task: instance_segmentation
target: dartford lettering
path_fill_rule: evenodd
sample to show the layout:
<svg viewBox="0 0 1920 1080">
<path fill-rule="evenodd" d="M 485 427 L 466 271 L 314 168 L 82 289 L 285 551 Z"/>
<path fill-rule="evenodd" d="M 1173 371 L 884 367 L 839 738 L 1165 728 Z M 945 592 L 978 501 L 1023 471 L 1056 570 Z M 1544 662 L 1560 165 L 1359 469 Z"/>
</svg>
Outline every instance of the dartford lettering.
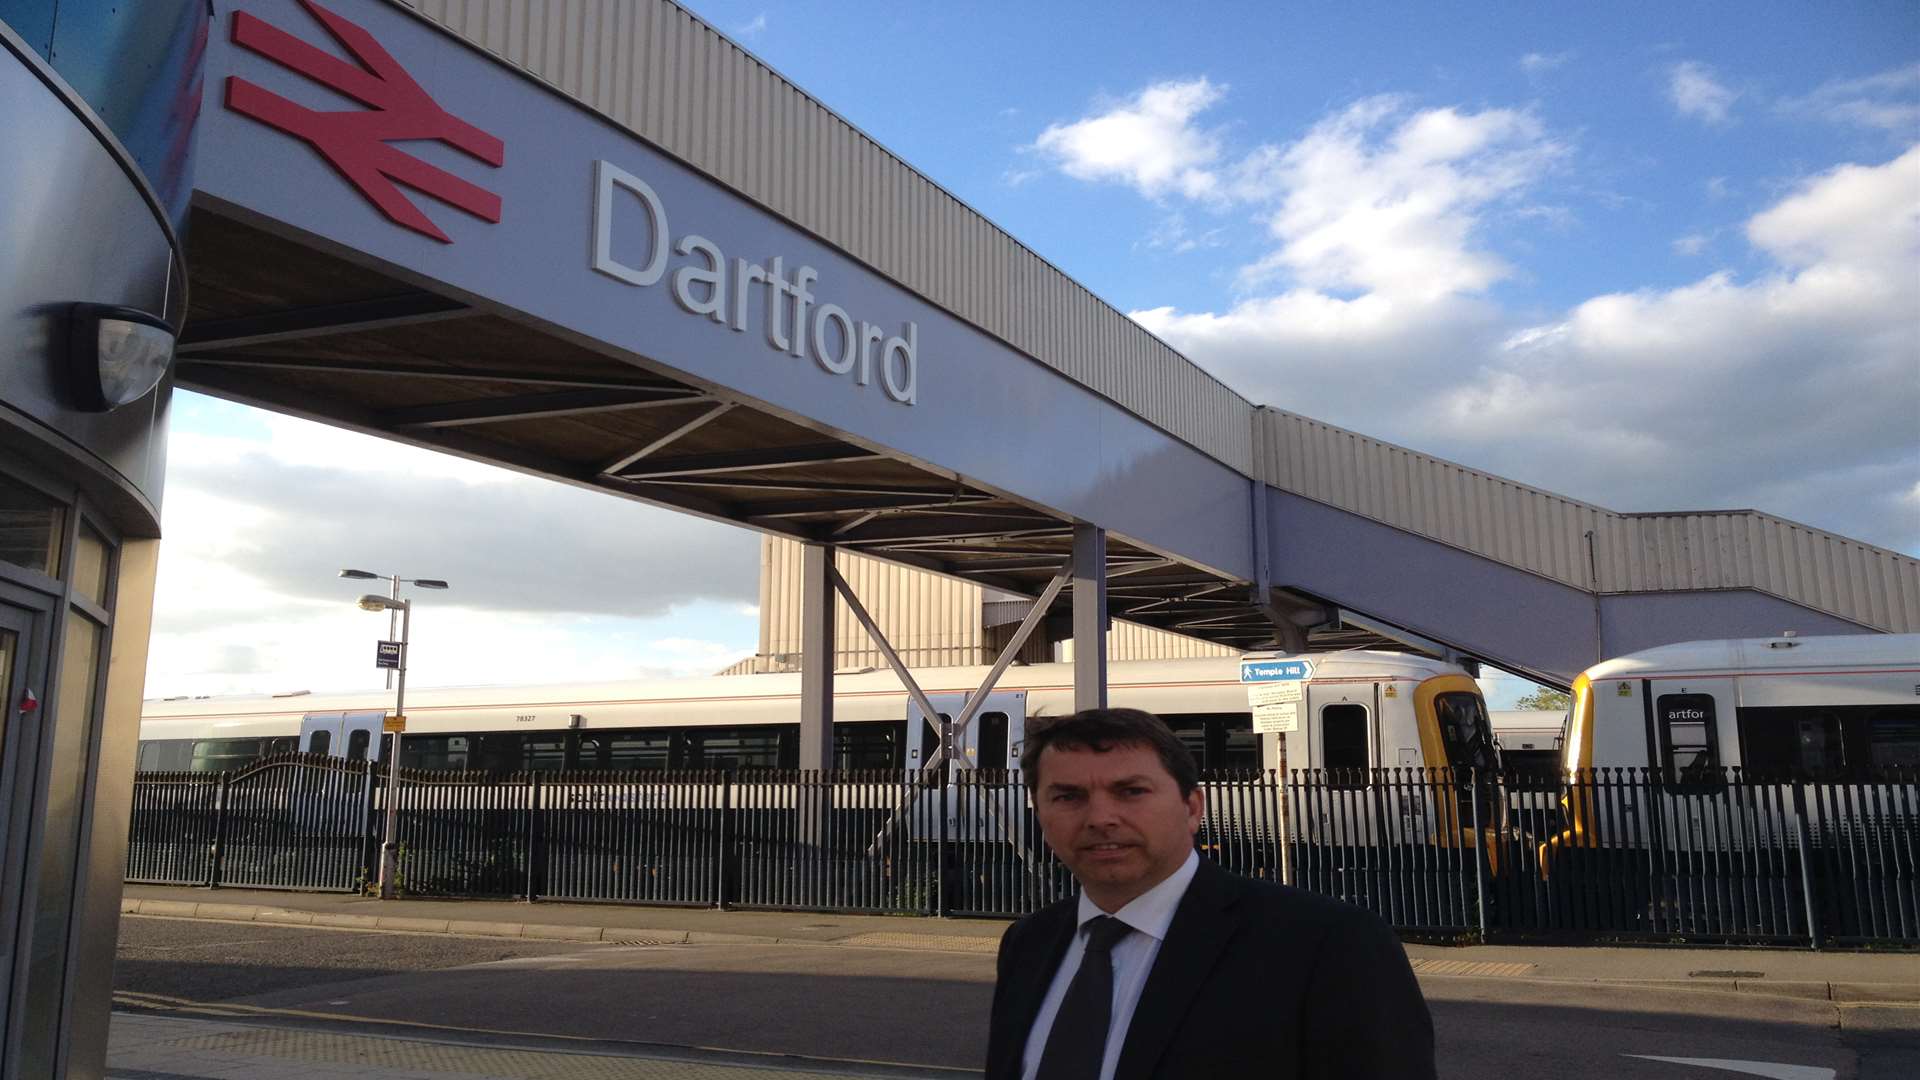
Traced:
<svg viewBox="0 0 1920 1080">
<path fill-rule="evenodd" d="M 810 359 L 826 374 L 851 377 L 857 387 L 875 383 L 890 401 L 909 406 L 917 402 L 918 325 L 908 320 L 896 335 L 879 325 L 858 319 L 838 304 L 822 301 L 812 289 L 820 280 L 817 269 L 801 264 L 788 273 L 783 256 L 773 256 L 761 265 L 742 258 L 729 259 L 717 243 L 691 232 L 674 241 L 667 210 L 652 187 L 641 179 L 603 160 L 597 161 L 592 269 L 629 286 L 650 287 L 662 281 L 674 256 L 680 259 L 668 283 L 673 300 L 682 310 L 739 333 L 748 332 L 756 302 L 765 314 L 757 325 L 769 348 L 794 359 Z M 638 267 L 618 260 L 611 251 L 616 190 L 635 196 L 648 221 L 647 261 Z"/>
</svg>

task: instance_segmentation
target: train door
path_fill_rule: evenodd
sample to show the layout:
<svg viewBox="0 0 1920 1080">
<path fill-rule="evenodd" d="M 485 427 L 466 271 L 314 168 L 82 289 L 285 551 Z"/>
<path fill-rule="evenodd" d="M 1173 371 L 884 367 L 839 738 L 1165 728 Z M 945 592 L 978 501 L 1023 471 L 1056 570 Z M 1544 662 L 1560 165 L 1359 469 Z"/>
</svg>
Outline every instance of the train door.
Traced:
<svg viewBox="0 0 1920 1080">
<path fill-rule="evenodd" d="M 1647 680 L 1643 688 L 1643 715 L 1648 761 L 1661 794 L 1659 811 L 1648 824 L 1659 833 L 1656 843 L 1673 852 L 1705 852 L 1723 849 L 1731 839 L 1720 811 L 1726 783 L 1726 766 L 1736 757 L 1736 698 L 1733 678 Z"/>
<path fill-rule="evenodd" d="M 352 760 L 381 760 L 385 743 L 381 736 L 385 713 L 380 711 L 311 713 L 303 716 L 298 746 L 303 752 L 343 757 Z"/>
<path fill-rule="evenodd" d="M 991 692 L 966 730 L 956 733 L 957 756 L 949 771 L 1017 769 L 1020 750 L 1024 741 L 1026 690 Z M 915 700 L 909 698 L 907 705 L 906 767 L 916 771 L 932 758 L 938 747 L 941 721 L 954 718 L 964 706 L 968 695 L 958 693 L 928 694 L 928 700 L 939 713 L 929 721 Z"/>
<path fill-rule="evenodd" d="M 939 814 L 945 814 L 948 840 L 1018 840 L 1027 805 L 1016 778 L 1006 771 L 1018 768 L 1018 756 L 1024 742 L 1026 691 L 991 692 L 964 731 L 955 732 L 957 758 L 948 764 L 937 798 L 932 791 L 923 792 L 911 817 L 915 840 L 936 840 L 941 827 Z M 907 707 L 907 767 L 911 774 L 920 771 L 939 749 L 939 723 L 954 718 L 964 707 L 967 694 L 928 694 L 928 701 L 939 712 L 930 720 L 911 698 Z M 980 773 L 963 790 L 951 781 L 961 772 Z M 970 804 L 962 814 L 960 799 Z"/>
<path fill-rule="evenodd" d="M 1306 788 L 1306 829 L 1312 841 L 1325 844 L 1354 844 L 1371 833 L 1374 816 L 1368 806 L 1369 770 L 1378 767 L 1377 683 L 1367 682 L 1308 683 L 1305 693 L 1305 717 L 1299 726 L 1304 730 L 1306 745 L 1305 764 L 1314 779 Z"/>
</svg>

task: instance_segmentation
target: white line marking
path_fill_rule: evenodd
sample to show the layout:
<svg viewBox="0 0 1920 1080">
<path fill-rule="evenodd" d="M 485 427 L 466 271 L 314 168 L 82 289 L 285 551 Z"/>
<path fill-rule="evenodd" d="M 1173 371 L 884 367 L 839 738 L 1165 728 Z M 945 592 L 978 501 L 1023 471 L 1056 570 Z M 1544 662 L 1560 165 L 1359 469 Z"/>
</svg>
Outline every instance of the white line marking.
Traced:
<svg viewBox="0 0 1920 1080">
<path fill-rule="evenodd" d="M 1831 1068 L 1778 1063 L 1722 1059 L 1692 1058 L 1631 1054 L 1621 1056 L 1741 1073 L 1779 1080 L 1834 1080 L 1838 1073 Z"/>
</svg>

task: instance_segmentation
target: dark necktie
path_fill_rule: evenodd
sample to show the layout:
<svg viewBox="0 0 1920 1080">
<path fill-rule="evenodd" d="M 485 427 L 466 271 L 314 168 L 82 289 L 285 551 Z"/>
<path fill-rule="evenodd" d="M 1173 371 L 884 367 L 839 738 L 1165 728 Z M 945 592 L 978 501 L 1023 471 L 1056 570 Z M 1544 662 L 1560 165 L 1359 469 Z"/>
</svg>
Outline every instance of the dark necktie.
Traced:
<svg viewBox="0 0 1920 1080">
<path fill-rule="evenodd" d="M 1111 948 L 1132 930 L 1127 924 L 1109 916 L 1098 916 L 1085 924 L 1088 935 L 1085 952 L 1054 1019 L 1036 1075 L 1036 1080 L 1096 1080 L 1100 1075 L 1111 1017 L 1114 978 Z"/>
</svg>

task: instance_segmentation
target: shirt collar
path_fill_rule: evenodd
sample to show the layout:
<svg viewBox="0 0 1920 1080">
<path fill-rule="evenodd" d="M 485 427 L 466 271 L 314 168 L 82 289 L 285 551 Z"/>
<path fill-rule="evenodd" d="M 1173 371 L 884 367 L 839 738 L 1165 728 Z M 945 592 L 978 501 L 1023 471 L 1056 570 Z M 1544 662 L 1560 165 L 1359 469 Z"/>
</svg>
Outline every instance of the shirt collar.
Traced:
<svg viewBox="0 0 1920 1080">
<path fill-rule="evenodd" d="M 1183 896 L 1198 869 L 1198 853 L 1190 851 L 1187 859 L 1173 874 L 1124 906 L 1112 915 L 1134 930 L 1163 941 Z M 1090 919 L 1107 914 L 1088 898 L 1083 888 L 1079 897 L 1077 927 L 1083 927 Z"/>
</svg>

